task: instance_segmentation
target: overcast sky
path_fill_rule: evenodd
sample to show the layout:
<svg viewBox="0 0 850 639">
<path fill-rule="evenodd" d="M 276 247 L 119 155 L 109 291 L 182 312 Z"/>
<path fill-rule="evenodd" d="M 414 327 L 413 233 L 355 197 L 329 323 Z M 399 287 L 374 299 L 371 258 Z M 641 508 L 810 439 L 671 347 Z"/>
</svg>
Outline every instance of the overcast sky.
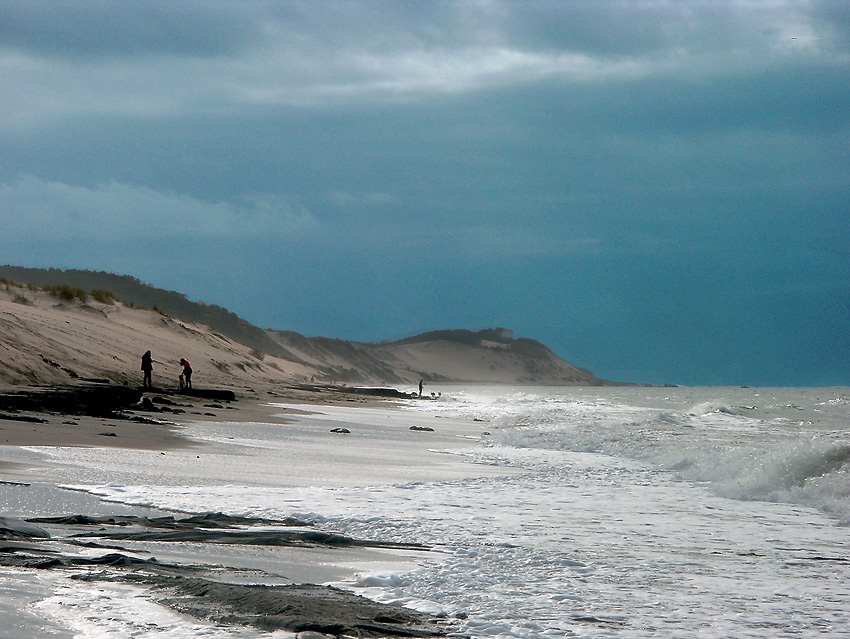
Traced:
<svg viewBox="0 0 850 639">
<path fill-rule="evenodd" d="M 567 360 L 610 379 L 681 384 L 826 385 L 850 383 L 850 4 L 844 1 L 424 1 L 181 2 L 2 0 L 0 21 L 0 263 L 112 271 L 228 308 L 259 326 L 355 340 L 396 339 L 430 329 L 503 327 L 543 342 Z"/>
</svg>

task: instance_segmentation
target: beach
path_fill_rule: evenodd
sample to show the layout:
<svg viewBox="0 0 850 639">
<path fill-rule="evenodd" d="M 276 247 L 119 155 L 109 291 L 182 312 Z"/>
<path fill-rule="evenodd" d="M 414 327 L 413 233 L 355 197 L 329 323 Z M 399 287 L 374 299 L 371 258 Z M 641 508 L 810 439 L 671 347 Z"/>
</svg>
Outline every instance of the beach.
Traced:
<svg viewBox="0 0 850 639">
<path fill-rule="evenodd" d="M 463 610 L 391 600 L 370 610 L 377 597 L 364 585 L 413 570 L 427 557 L 442 557 L 433 540 L 424 542 L 416 532 L 343 531 L 322 513 L 327 495 L 392 486 L 420 486 L 515 474 L 498 463 L 479 463 L 456 452 L 479 446 L 484 425 L 474 419 L 432 416 L 411 421 L 403 406 L 438 403 L 441 389 L 425 378 L 425 398 L 414 396 L 423 369 L 435 376 L 484 373 L 486 379 L 505 382 L 554 374 L 594 379 L 540 347 L 524 343 L 515 355 L 507 343 L 464 344 L 438 341 L 402 345 L 379 363 L 348 343 L 259 331 L 228 314 L 219 328 L 171 316 L 159 309 L 60 287 L 59 292 L 5 281 L 0 291 L 0 529 L 8 552 L 1 554 L 4 624 L 0 637 L 61 636 L 263 636 L 268 632 L 376 636 L 444 634 L 460 628 Z M 293 608 L 294 586 L 316 586 L 346 611 L 337 588 L 370 596 L 354 600 L 365 610 L 336 618 L 326 610 Z M 197 597 L 196 584 L 224 581 L 235 590 Z M 180 391 L 181 358 L 192 361 L 194 389 Z M 236 338 L 279 339 L 273 356 Z M 287 599 L 256 608 L 258 586 L 275 588 L 274 597 Z M 152 387 L 143 388 L 142 353 L 151 352 Z M 386 375 L 397 382 L 394 386 L 366 384 Z M 389 623 L 404 602 L 408 617 Z"/>
<path fill-rule="evenodd" d="M 17 622 L 9 637 L 199 637 L 433 636 L 443 634 L 504 639 L 546 639 L 553 636 L 679 637 L 788 636 L 845 637 L 850 617 L 850 554 L 846 533 L 850 517 L 848 389 L 479 387 L 446 385 L 435 399 L 382 400 L 341 392 L 268 389 L 215 408 L 197 400 L 172 424 L 133 424 L 151 438 L 145 447 L 121 448 L 121 429 L 107 446 L 4 446 L 0 451 L 4 512 L 29 538 L 6 539 L 5 545 L 29 548 L 6 553 L 2 574 L 4 614 Z M 300 608 L 317 593 L 332 598 L 330 606 Z M 110 425 L 96 421 L 91 432 Z"/>
<path fill-rule="evenodd" d="M 142 483 L 187 487 L 215 481 L 239 486 L 242 491 L 313 487 L 334 488 L 466 477 L 479 472 L 462 459 L 434 452 L 433 447 L 454 447 L 475 436 L 477 429 L 466 423 L 442 420 L 440 432 L 411 430 L 404 417 L 377 399 L 336 392 L 325 394 L 278 388 L 221 403 L 172 394 L 167 401 L 167 410 L 183 409 L 181 414 L 131 411 L 145 422 L 81 415 L 34 414 L 44 422 L 0 420 L 0 530 L 15 550 L 6 555 L 4 578 L 6 585 L 6 618 L 16 618 L 0 636 L 39 637 L 47 630 L 60 636 L 96 636 L 105 630 L 83 624 L 68 632 L 53 627 L 56 614 L 34 615 L 32 607 L 45 592 L 34 585 L 32 572 L 46 572 L 45 555 L 51 555 L 50 571 L 59 575 L 56 580 L 89 578 L 105 583 L 133 583 L 135 587 L 162 588 L 166 579 L 192 580 L 213 578 L 217 584 L 230 582 L 235 592 L 218 593 L 223 600 L 184 608 L 171 597 L 171 608 L 222 624 L 217 609 L 230 606 L 226 624 L 241 637 L 246 629 L 386 636 L 429 636 L 449 631 L 445 621 L 409 612 L 390 622 L 398 606 L 374 605 L 391 611 L 369 612 L 368 622 L 360 620 L 361 610 L 344 612 L 342 592 L 322 587 L 322 595 L 332 594 L 332 615 L 312 602 L 304 611 L 277 619 L 275 608 L 291 606 L 295 592 L 278 592 L 272 602 L 237 613 L 240 604 L 257 597 L 244 595 L 245 587 L 311 587 L 353 579 L 356 572 L 372 569 L 412 567 L 429 548 L 412 540 L 353 539 L 322 531 L 309 517 L 277 520 L 261 517 L 206 516 L 202 521 L 191 523 L 192 505 L 180 511 L 101 500 L 73 485 L 130 485 Z M 234 443 L 234 433 L 248 429 L 286 435 L 287 443 L 272 468 L 265 460 L 251 459 L 250 444 Z M 298 416 L 321 414 L 334 406 L 359 407 L 375 425 L 367 435 L 337 417 L 319 427 L 299 425 Z M 77 537 L 91 537 L 93 544 L 81 551 Z M 359 596 L 354 602 L 361 608 L 368 602 Z"/>
</svg>

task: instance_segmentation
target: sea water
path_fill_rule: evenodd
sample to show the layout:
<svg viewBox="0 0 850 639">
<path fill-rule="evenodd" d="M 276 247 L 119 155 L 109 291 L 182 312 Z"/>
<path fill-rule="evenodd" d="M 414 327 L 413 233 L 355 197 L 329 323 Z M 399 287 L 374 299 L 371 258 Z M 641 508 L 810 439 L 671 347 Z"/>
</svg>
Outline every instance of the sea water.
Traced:
<svg viewBox="0 0 850 639">
<path fill-rule="evenodd" d="M 850 389 L 648 388 L 519 388 L 503 387 L 445 387 L 433 401 L 412 401 L 390 408 L 320 407 L 294 424 L 253 429 L 245 424 L 198 424 L 186 431 L 210 445 L 205 451 L 170 454 L 167 466 L 153 453 L 119 473 L 114 451 L 56 449 L 54 461 L 76 466 L 74 488 L 117 501 L 185 512 L 220 511 L 236 515 L 307 519 L 324 528 L 360 538 L 422 543 L 432 548 L 414 559 L 354 571 L 338 585 L 372 598 L 447 616 L 458 635 L 498 638 L 601 637 L 850 637 Z M 308 473 L 284 480 L 287 470 L 274 462 L 297 441 L 297 429 L 343 422 L 355 428 L 377 427 L 383 410 L 405 415 L 410 423 L 473 422 L 478 428 L 474 442 L 440 451 L 480 469 L 465 476 L 368 483 L 328 481 L 318 459 L 314 478 Z M 33 611 L 84 636 L 253 637 L 270 635 L 251 630 L 214 627 L 180 617 L 148 602 L 144 591 L 112 585 L 99 587 L 62 581 L 60 592 L 33 603 Z M 238 464 L 223 463 L 238 455 Z"/>
</svg>

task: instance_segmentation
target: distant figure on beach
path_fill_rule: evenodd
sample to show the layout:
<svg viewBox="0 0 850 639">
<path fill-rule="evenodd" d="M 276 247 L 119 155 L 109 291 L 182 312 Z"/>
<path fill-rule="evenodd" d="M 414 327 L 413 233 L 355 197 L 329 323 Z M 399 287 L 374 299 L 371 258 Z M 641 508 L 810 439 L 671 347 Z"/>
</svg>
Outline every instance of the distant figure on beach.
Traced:
<svg viewBox="0 0 850 639">
<path fill-rule="evenodd" d="M 183 383 L 183 387 L 188 389 L 192 388 L 191 377 L 192 373 L 192 369 L 189 363 L 185 358 L 181 358 L 180 363 L 183 367 L 183 372 L 181 376 L 181 379 Z"/>
<path fill-rule="evenodd" d="M 141 369 L 143 372 L 143 387 L 152 387 L 152 355 L 150 349 L 143 354 L 141 361 Z"/>
<path fill-rule="evenodd" d="M 421 397 L 423 394 L 424 380 L 422 379 L 420 379 L 418 389 L 419 387 L 419 396 Z"/>
</svg>

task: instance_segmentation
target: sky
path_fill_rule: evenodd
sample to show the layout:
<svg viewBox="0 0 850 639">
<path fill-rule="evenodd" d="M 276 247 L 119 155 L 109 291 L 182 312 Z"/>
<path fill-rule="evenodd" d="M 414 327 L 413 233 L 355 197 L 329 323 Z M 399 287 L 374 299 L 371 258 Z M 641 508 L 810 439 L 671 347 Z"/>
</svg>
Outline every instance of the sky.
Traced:
<svg viewBox="0 0 850 639">
<path fill-rule="evenodd" d="M 691 0 L 252 1 L 3 0 L 0 14 L 0 263 L 35 267 L 80 268 L 126 274 L 205 303 L 223 306 L 258 326 L 360 341 L 392 340 L 435 329 L 505 327 L 610 380 L 693 385 L 818 386 L 850 384 L 850 6 L 843 0 Z"/>
</svg>

